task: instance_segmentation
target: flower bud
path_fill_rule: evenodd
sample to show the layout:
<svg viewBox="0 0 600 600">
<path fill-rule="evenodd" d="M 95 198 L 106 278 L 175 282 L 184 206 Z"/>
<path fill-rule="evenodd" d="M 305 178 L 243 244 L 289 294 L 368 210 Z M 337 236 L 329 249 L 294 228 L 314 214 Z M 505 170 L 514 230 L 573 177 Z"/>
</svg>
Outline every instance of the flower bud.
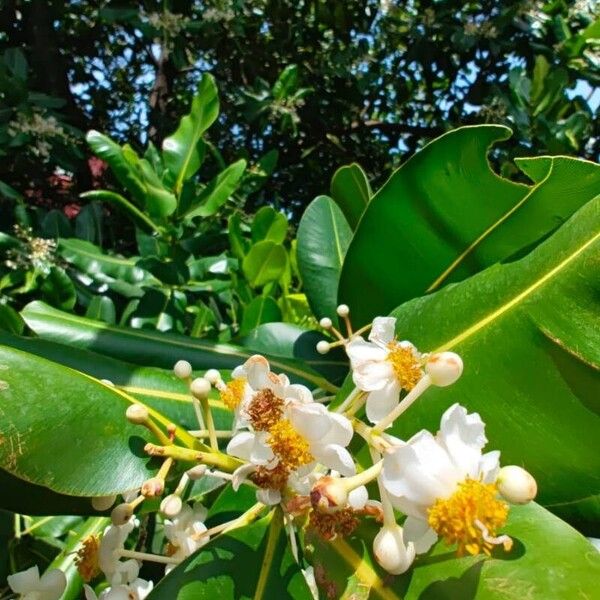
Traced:
<svg viewBox="0 0 600 600">
<path fill-rule="evenodd" d="M 136 424 L 144 424 L 148 421 L 149 417 L 149 413 L 147 408 L 140 404 L 135 403 L 129 406 L 126 411 L 126 417 L 131 423 Z"/>
<path fill-rule="evenodd" d="M 164 488 L 165 484 L 164 480 L 158 477 L 153 477 L 143 482 L 141 489 L 141 494 L 146 497 L 153 497 L 160 496 L 164 492 Z"/>
<path fill-rule="evenodd" d="M 113 525 L 118 526 L 124 525 L 129 521 L 133 514 L 133 509 L 129 503 L 123 503 L 116 506 L 111 513 L 111 518 Z"/>
<path fill-rule="evenodd" d="M 160 510 L 166 517 L 171 518 L 175 517 L 181 512 L 183 504 L 181 499 L 178 495 L 174 494 L 170 494 L 163 499 L 160 506 Z"/>
<path fill-rule="evenodd" d="M 432 354 L 428 359 L 425 367 L 433 385 L 441 387 L 449 386 L 458 380 L 462 373 L 463 369 L 463 364 L 462 360 L 458 354 L 451 352 L 443 352 Z"/>
<path fill-rule="evenodd" d="M 320 326 L 325 329 L 329 329 L 331 328 L 333 324 L 331 319 L 327 317 L 323 317 L 319 322 Z"/>
<path fill-rule="evenodd" d="M 537 484 L 532 475 L 522 468 L 511 464 L 500 469 L 497 479 L 498 492 L 508 501 L 514 504 L 525 504 L 533 500 L 537 494 Z"/>
<path fill-rule="evenodd" d="M 216 369 L 210 369 L 205 372 L 204 378 L 212 385 L 216 385 L 221 379 L 221 376 L 219 371 Z"/>
<path fill-rule="evenodd" d="M 116 495 L 111 495 L 109 496 L 105 496 L 95 497 L 91 498 L 91 504 L 94 510 L 101 512 L 105 511 L 112 507 L 116 499 Z"/>
<path fill-rule="evenodd" d="M 187 361 L 183 360 L 180 360 L 175 363 L 173 370 L 177 378 L 186 379 L 190 377 L 192 373 L 192 368 L 191 364 Z"/>
<path fill-rule="evenodd" d="M 323 340 L 322 340 L 317 343 L 316 348 L 317 352 L 320 354 L 326 354 L 330 349 L 330 345 L 327 341 Z"/>
<path fill-rule="evenodd" d="M 336 312 L 337 312 L 338 316 L 342 317 L 343 318 L 348 316 L 350 312 L 350 311 L 349 307 L 345 304 L 340 304 L 337 308 Z"/>
<path fill-rule="evenodd" d="M 310 497 L 313 508 L 326 512 L 332 512 L 348 506 L 348 493 L 345 479 L 328 476 L 324 476 L 317 481 L 310 492 Z"/>
<path fill-rule="evenodd" d="M 205 475 L 208 467 L 205 464 L 201 464 L 191 468 L 186 472 L 190 480 L 197 480 Z"/>
<path fill-rule="evenodd" d="M 415 556 L 415 549 L 412 541 L 406 546 L 403 539 L 403 530 L 399 525 L 394 524 L 390 526 L 384 526 L 375 537 L 373 544 L 373 550 L 375 558 L 381 567 L 391 574 L 398 575 L 406 572 L 414 560 Z"/>
<path fill-rule="evenodd" d="M 201 377 L 193 380 L 190 386 L 191 393 L 195 398 L 199 399 L 203 399 L 207 398 L 210 392 L 211 388 L 211 383 L 205 378 Z"/>
</svg>

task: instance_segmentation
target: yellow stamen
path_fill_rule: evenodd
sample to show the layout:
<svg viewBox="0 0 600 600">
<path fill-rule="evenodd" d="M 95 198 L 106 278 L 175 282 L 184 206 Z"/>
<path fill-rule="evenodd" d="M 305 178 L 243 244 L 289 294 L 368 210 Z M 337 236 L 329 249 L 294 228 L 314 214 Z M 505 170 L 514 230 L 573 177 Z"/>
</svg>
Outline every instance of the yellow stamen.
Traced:
<svg viewBox="0 0 600 600">
<path fill-rule="evenodd" d="M 428 522 L 430 526 L 448 545 L 458 544 L 457 552 L 460 557 L 466 553 L 473 555 L 482 552 L 489 556 L 496 541 L 495 535 L 498 529 L 505 525 L 508 514 L 509 505 L 497 497 L 497 488 L 495 484 L 485 484 L 478 480 L 468 479 L 458 485 L 458 489 L 447 499 L 438 499 L 428 512 Z M 507 548 L 511 545 L 505 544 L 506 536 L 496 539 Z"/>
<path fill-rule="evenodd" d="M 423 375 L 420 363 L 414 354 L 411 348 L 404 347 L 394 341 L 388 344 L 389 353 L 387 359 L 392 364 L 395 376 L 402 388 L 409 391 L 413 388 Z"/>
<path fill-rule="evenodd" d="M 230 410 L 234 410 L 238 407 L 242 400 L 246 384 L 246 378 L 236 378 L 226 384 L 220 391 L 220 397 L 223 402 Z"/>
<path fill-rule="evenodd" d="M 84 581 L 88 582 L 92 580 L 100 574 L 100 569 L 98 561 L 99 552 L 100 536 L 96 534 L 88 536 L 84 539 L 75 559 L 76 566 L 79 573 Z"/>
<path fill-rule="evenodd" d="M 308 464 L 314 460 L 307 440 L 295 430 L 289 420 L 284 419 L 273 425 L 269 431 L 270 435 L 266 442 L 271 446 L 274 453 L 279 459 L 280 463 L 284 465 L 288 470 L 293 470 L 303 465 Z"/>
</svg>

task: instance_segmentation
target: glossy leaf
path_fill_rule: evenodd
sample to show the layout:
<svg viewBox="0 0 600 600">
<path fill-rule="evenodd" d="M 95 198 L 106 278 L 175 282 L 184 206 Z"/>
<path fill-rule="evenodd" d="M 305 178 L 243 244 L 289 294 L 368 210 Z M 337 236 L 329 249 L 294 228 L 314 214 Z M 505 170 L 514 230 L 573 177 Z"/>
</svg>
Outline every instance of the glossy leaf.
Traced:
<svg viewBox="0 0 600 600">
<path fill-rule="evenodd" d="M 116 312 L 114 304 L 110 297 L 104 296 L 94 296 L 91 301 L 86 310 L 86 317 L 92 319 L 106 322 L 113 325 L 116 321 Z"/>
<path fill-rule="evenodd" d="M 270 241 L 261 241 L 252 246 L 243 261 L 243 270 L 246 277 L 251 286 L 257 288 L 278 280 L 284 274 L 287 264 L 287 254 L 285 248 L 280 244 Z"/>
<path fill-rule="evenodd" d="M 240 335 L 245 335 L 249 333 L 255 328 L 264 323 L 273 322 L 281 320 L 281 311 L 275 300 L 268 296 L 261 296 L 254 298 L 246 307 L 245 305 L 240 331 Z"/>
<path fill-rule="evenodd" d="M 288 225 L 286 217 L 280 212 L 269 206 L 266 206 L 259 209 L 254 216 L 252 221 L 251 232 L 252 240 L 254 243 L 265 240 L 269 240 L 279 244 L 284 242 L 287 234 Z"/>
<path fill-rule="evenodd" d="M 397 331 L 400 338 L 412 340 L 423 351 L 444 349 L 458 352 L 463 357 L 465 368 L 462 377 L 452 387 L 432 389 L 397 422 L 393 431 L 404 438 L 424 427 L 436 432 L 439 426 L 439 416 L 451 403 L 458 402 L 479 413 L 487 424 L 486 434 L 490 441 L 489 448 L 501 449 L 504 464 L 523 464 L 539 481 L 539 502 L 592 535 L 600 535 L 600 376 L 597 362 L 600 331 L 597 325 L 600 298 L 597 274 L 597 258 L 600 251 L 600 196 L 575 214 L 563 227 L 526 257 L 511 264 L 493 267 L 466 281 L 401 306 L 393 314 L 398 317 Z"/>
<path fill-rule="evenodd" d="M 230 165 L 222 171 L 210 182 L 206 186 L 195 199 L 192 207 L 185 214 L 186 218 L 202 217 L 206 217 L 214 215 L 224 203 L 228 200 L 238 187 L 245 170 L 247 162 L 242 159 Z"/>
<path fill-rule="evenodd" d="M 370 185 L 366 175 L 362 168 L 356 163 L 352 163 L 337 170 L 332 178 L 330 192 L 333 199 L 341 209 L 351 229 L 355 230 L 362 215 L 369 203 L 372 196 Z"/>
<path fill-rule="evenodd" d="M 162 367 L 170 370 L 178 359 L 186 358 L 196 369 L 232 369 L 246 360 L 254 352 L 233 345 L 190 338 L 181 335 L 113 326 L 58 311 L 40 302 L 32 302 L 25 307 L 21 314 L 29 327 L 39 336 L 54 341 L 69 344 L 75 347 L 89 349 L 104 355 L 125 360 L 137 364 Z M 310 368 L 304 364 L 278 357 L 276 353 L 266 354 L 277 371 L 284 371 L 293 379 L 334 392 L 336 388 L 323 377 L 317 374 L 314 367 L 318 364 L 324 368 L 331 364 L 331 360 L 312 361 Z"/>
<path fill-rule="evenodd" d="M 336 313 L 339 279 L 345 255 L 353 233 L 340 208 L 328 196 L 319 196 L 308 206 L 299 225 L 297 237 L 297 258 L 304 289 L 314 314 L 317 318 L 328 317 L 336 320 Z"/>
<path fill-rule="evenodd" d="M 0 304 L 0 329 L 7 332 L 19 335 L 23 333 L 25 324 L 19 313 L 14 310 L 11 306 L 4 304 Z"/>
<path fill-rule="evenodd" d="M 511 507 L 508 524 L 502 529 L 513 538 L 514 545 L 510 554 L 497 549 L 491 559 L 481 556 L 457 558 L 454 550 L 439 542 L 431 552 L 418 558 L 406 574 L 393 577 L 384 572 L 372 558 L 372 540 L 377 529 L 370 524 L 362 526 L 350 540 L 341 538 L 326 544 L 313 536 L 309 539 L 314 545 L 314 566 L 324 597 L 353 598 L 352 590 L 362 590 L 363 597 L 375 600 L 502 600 L 509 598 L 553 598 L 594 597 L 600 572 L 600 555 L 584 537 L 565 523 L 536 504 Z"/>
<path fill-rule="evenodd" d="M 310 600 L 312 596 L 298 565 L 290 552 L 280 511 L 272 511 L 269 515 L 252 524 L 233 529 L 212 540 L 164 578 L 148 597 L 148 600 L 175 600 L 179 599 L 212 600 L 217 597 L 223 600 L 232 600 L 240 598 L 252 598 L 256 600 L 282 599 Z"/>
<path fill-rule="evenodd" d="M 74 284 L 62 268 L 53 266 L 48 273 L 43 279 L 41 287 L 42 297 L 52 305 L 65 310 L 69 310 L 74 307 L 76 300 L 76 294 Z"/>
<path fill-rule="evenodd" d="M 193 99 L 190 113 L 182 118 L 176 131 L 162 142 L 163 160 L 166 167 L 170 172 L 174 181 L 174 188 L 177 194 L 180 192 L 184 181 L 190 178 L 200 168 L 201 160 L 197 147 L 202 135 L 217 118 L 219 109 L 217 89 L 214 79 L 210 74 L 204 74 L 200 82 L 198 90 Z"/>
<path fill-rule="evenodd" d="M 1 378 L 2 382 L 0 394 L 5 415 L 0 425 L 0 466 L 13 475 L 63 494 L 86 496 L 107 495 L 137 488 L 149 476 L 148 459 L 143 452 L 144 442 L 138 427 L 131 425 L 124 417 L 125 410 L 133 400 L 123 393 L 89 377 L 52 362 L 2 345 L 0 349 Z"/>
<path fill-rule="evenodd" d="M 460 281 L 490 265 L 513 257 L 537 244 L 581 206 L 600 192 L 600 166 L 590 162 L 563 157 L 543 157 L 519 162 L 520 166 L 529 165 L 525 171 L 535 169 L 541 175 L 533 186 L 520 185 L 499 177 L 491 171 L 486 158 L 487 149 L 492 143 L 508 138 L 509 130 L 500 126 L 481 125 L 465 127 L 449 132 L 428 145 L 399 168 L 373 198 L 362 218 L 346 255 L 339 286 L 339 299 L 352 307 L 355 325 L 364 324 L 377 314 L 385 314 L 406 300 L 435 290 L 450 282 Z"/>
</svg>

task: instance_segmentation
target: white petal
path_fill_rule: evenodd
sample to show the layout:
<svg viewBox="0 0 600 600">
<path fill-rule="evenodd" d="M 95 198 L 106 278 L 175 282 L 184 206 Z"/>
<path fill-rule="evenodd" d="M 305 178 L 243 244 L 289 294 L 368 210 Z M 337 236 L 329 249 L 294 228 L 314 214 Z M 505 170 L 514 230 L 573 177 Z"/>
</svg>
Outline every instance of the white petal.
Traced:
<svg viewBox="0 0 600 600">
<path fill-rule="evenodd" d="M 381 389 L 369 392 L 366 402 L 366 415 L 370 422 L 377 423 L 388 415 L 399 403 L 400 386 L 394 378 Z"/>
<path fill-rule="evenodd" d="M 396 318 L 392 317 L 377 317 L 373 320 L 370 333 L 368 337 L 370 341 L 386 344 L 392 341 L 395 336 L 395 332 Z"/>
<path fill-rule="evenodd" d="M 138 600 L 144 600 L 148 596 L 150 592 L 153 588 L 153 581 L 148 581 L 138 578 L 129 586 L 137 595 Z"/>
<path fill-rule="evenodd" d="M 251 463 L 246 463 L 235 470 L 232 475 L 232 486 L 233 490 L 237 492 L 242 483 L 247 479 L 250 474 L 256 470 L 256 466 Z"/>
<path fill-rule="evenodd" d="M 381 361 L 370 361 L 353 366 L 352 376 L 355 384 L 361 391 L 369 391 L 380 390 L 389 384 L 396 381 L 394 374 L 393 367 L 390 362 L 385 360 Z"/>
<path fill-rule="evenodd" d="M 44 598 L 50 600 L 58 600 L 64 593 L 67 583 L 66 577 L 63 571 L 59 569 L 53 569 L 43 574 L 40 580 L 38 589 Z"/>
<path fill-rule="evenodd" d="M 246 371 L 244 365 L 240 365 L 236 367 L 235 367 L 231 373 L 231 375 L 232 379 L 245 378 L 246 378 Z"/>
<path fill-rule="evenodd" d="M 355 474 L 356 468 L 352 457 L 346 448 L 336 444 L 322 445 L 318 444 L 311 446 L 311 451 L 317 461 L 329 468 L 337 471 L 345 476 L 350 476 Z"/>
<path fill-rule="evenodd" d="M 255 390 L 258 390 L 269 386 L 270 382 L 269 374 L 270 372 L 270 367 L 268 362 L 262 355 L 253 355 L 248 359 L 244 365 L 244 368 L 249 385 Z"/>
<path fill-rule="evenodd" d="M 124 585 L 118 585 L 112 586 L 109 590 L 105 590 L 100 597 L 101 600 L 131 600 L 130 591 L 128 586 Z"/>
<path fill-rule="evenodd" d="M 427 552 L 437 540 L 437 534 L 429 526 L 426 520 L 409 516 L 404 523 L 403 528 L 404 538 L 406 542 L 413 542 L 417 554 L 421 554 Z"/>
<path fill-rule="evenodd" d="M 266 432 L 260 432 L 256 435 L 254 444 L 250 454 L 250 460 L 255 464 L 260 465 L 264 465 L 272 462 L 275 457 L 271 448 L 266 442 L 268 435 Z"/>
<path fill-rule="evenodd" d="M 365 341 L 362 337 L 355 337 L 346 347 L 346 352 L 352 364 L 353 368 L 356 366 L 365 362 L 377 362 L 385 360 L 388 354 L 388 351 L 370 342 Z"/>
<path fill-rule="evenodd" d="M 352 439 L 354 433 L 352 425 L 348 419 L 342 415 L 328 411 L 328 418 L 330 422 L 330 428 L 320 441 L 323 445 L 336 444 L 346 447 Z"/>
<path fill-rule="evenodd" d="M 250 461 L 250 456 L 254 447 L 256 434 L 252 432 L 243 431 L 237 434 L 230 440 L 226 449 L 227 453 L 235 457 Z"/>
<path fill-rule="evenodd" d="M 358 510 L 362 509 L 366 504 L 368 500 L 368 492 L 366 486 L 361 486 L 349 492 L 348 497 L 348 503 L 353 509 Z"/>
<path fill-rule="evenodd" d="M 83 589 L 84 587 L 84 591 L 85 599 L 88 600 L 98 600 L 98 597 L 90 586 L 86 584 L 84 584 Z"/>
<path fill-rule="evenodd" d="M 315 402 L 313 396 L 309 389 L 306 386 L 298 384 L 293 384 L 291 385 L 286 385 L 284 391 L 284 395 L 285 399 L 292 399 L 304 404 Z"/>
<path fill-rule="evenodd" d="M 454 404 L 442 415 L 440 430 L 438 437 L 446 448 L 455 466 L 464 474 L 474 478 L 478 477 L 478 469 L 481 456 L 481 450 L 487 442 L 484 431 L 485 427 L 478 413 L 467 414 L 467 410 L 458 404 Z"/>
<path fill-rule="evenodd" d="M 293 427 L 299 434 L 308 440 L 321 439 L 328 431 L 331 427 L 331 424 L 326 407 L 319 403 L 301 404 L 293 403 L 289 405 L 289 417 Z"/>
<path fill-rule="evenodd" d="M 7 577 L 8 584 L 15 593 L 24 594 L 37 590 L 40 581 L 39 570 L 37 566 L 34 566 L 26 570 L 16 573 Z"/>
<path fill-rule="evenodd" d="M 490 451 L 482 456 L 479 465 L 479 475 L 484 483 L 492 483 L 496 481 L 500 468 L 500 451 Z"/>
<path fill-rule="evenodd" d="M 266 489 L 257 489 L 256 495 L 257 501 L 269 506 L 279 504 L 281 501 L 281 494 L 278 490 Z"/>
</svg>

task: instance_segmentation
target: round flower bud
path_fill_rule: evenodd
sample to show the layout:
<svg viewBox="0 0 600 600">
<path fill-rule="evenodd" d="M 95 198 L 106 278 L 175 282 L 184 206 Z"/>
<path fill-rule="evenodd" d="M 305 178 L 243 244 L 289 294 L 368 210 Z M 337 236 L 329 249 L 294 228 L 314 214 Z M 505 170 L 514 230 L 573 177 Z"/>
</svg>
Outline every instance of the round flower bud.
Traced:
<svg viewBox="0 0 600 600">
<path fill-rule="evenodd" d="M 149 418 L 149 414 L 148 410 L 145 406 L 136 403 L 129 406 L 126 411 L 126 417 L 131 423 L 138 424 L 143 424 L 147 422 Z"/>
<path fill-rule="evenodd" d="M 349 307 L 345 304 L 340 304 L 337 308 L 336 313 L 337 311 L 338 316 L 343 317 L 341 318 L 346 317 L 349 315 L 350 311 Z"/>
<path fill-rule="evenodd" d="M 197 480 L 205 475 L 208 468 L 207 465 L 201 464 L 191 468 L 186 472 L 188 476 L 191 480 Z"/>
<path fill-rule="evenodd" d="M 160 506 L 160 510 L 166 517 L 171 518 L 175 517 L 181 512 L 183 504 L 181 499 L 178 495 L 170 494 L 163 499 Z"/>
<path fill-rule="evenodd" d="M 191 364 L 187 361 L 183 360 L 178 360 L 175 364 L 173 369 L 174 373 L 178 378 L 182 379 L 186 379 L 190 377 L 192 373 L 192 368 Z"/>
<path fill-rule="evenodd" d="M 113 525 L 120 526 L 125 524 L 129 521 L 133 514 L 133 510 L 130 504 L 126 503 L 123 503 L 118 505 L 112 510 L 111 514 L 111 518 Z"/>
<path fill-rule="evenodd" d="M 320 326 L 325 329 L 329 329 L 331 328 L 333 324 L 331 319 L 327 317 L 323 317 L 319 322 Z"/>
<path fill-rule="evenodd" d="M 316 348 L 317 352 L 321 354 L 326 354 L 330 349 L 330 345 L 327 341 L 323 340 L 322 340 L 317 343 Z"/>
<path fill-rule="evenodd" d="M 508 501 L 514 504 L 525 504 L 533 500 L 537 494 L 537 484 L 533 476 L 524 469 L 515 465 L 512 465 L 501 468 L 496 481 L 499 493 Z"/>
<path fill-rule="evenodd" d="M 432 354 L 428 359 L 425 368 L 431 380 L 432 384 L 441 387 L 449 386 L 458 380 L 462 373 L 463 369 L 463 364 L 462 360 L 458 354 L 451 352 L 443 352 Z"/>
<path fill-rule="evenodd" d="M 207 398 L 210 392 L 211 388 L 211 383 L 205 378 L 201 377 L 193 380 L 190 386 L 191 393 L 195 398 L 199 399 L 203 399 Z"/>
<path fill-rule="evenodd" d="M 221 380 L 221 376 L 219 371 L 216 369 L 208 369 L 205 374 L 204 377 L 210 384 L 215 385 Z"/>
<path fill-rule="evenodd" d="M 310 497 L 313 508 L 326 512 L 333 512 L 346 507 L 348 503 L 348 493 L 345 479 L 328 476 L 324 476 L 317 481 L 310 492 Z"/>
<path fill-rule="evenodd" d="M 373 549 L 374 555 L 379 565 L 389 573 L 394 575 L 398 575 L 406 572 L 412 563 L 415 557 L 415 551 L 414 546 L 411 542 L 406 546 L 403 539 L 403 529 L 398 525 L 395 524 L 391 526 L 384 526 L 375 537 L 373 544 Z"/>
<path fill-rule="evenodd" d="M 111 495 L 109 496 L 105 496 L 95 497 L 91 498 L 91 504 L 95 511 L 103 512 L 107 510 L 112 507 L 116 499 L 116 495 Z"/>
<path fill-rule="evenodd" d="M 141 494 L 146 497 L 153 497 L 160 496 L 164 492 L 164 488 L 165 484 L 164 480 L 158 477 L 153 477 L 143 482 L 141 489 Z"/>
</svg>

